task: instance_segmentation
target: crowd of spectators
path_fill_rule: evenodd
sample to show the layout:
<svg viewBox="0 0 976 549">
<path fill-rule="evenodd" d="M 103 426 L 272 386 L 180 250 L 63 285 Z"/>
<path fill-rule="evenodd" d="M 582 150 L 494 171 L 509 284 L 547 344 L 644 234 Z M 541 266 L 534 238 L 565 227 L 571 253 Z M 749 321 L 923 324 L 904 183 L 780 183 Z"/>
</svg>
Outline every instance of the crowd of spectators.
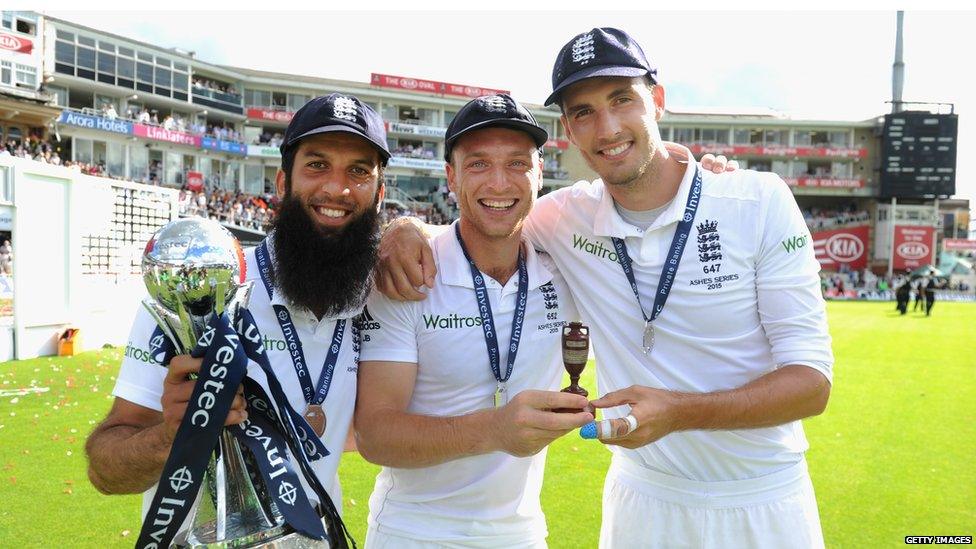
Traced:
<svg viewBox="0 0 976 549">
<path fill-rule="evenodd" d="M 384 227 L 393 220 L 399 217 L 408 216 L 419 218 L 429 224 L 438 225 L 443 225 L 451 223 L 453 221 L 432 204 L 415 207 L 403 207 L 396 203 L 388 202 L 380 213 L 381 225 Z"/>
<path fill-rule="evenodd" d="M 12 139 L 7 141 L 0 149 L 0 156 L 12 156 L 20 158 L 31 159 L 42 163 L 73 168 L 85 174 L 100 176 L 106 175 L 106 167 L 104 162 L 93 163 L 75 162 L 62 158 L 53 145 L 34 136 L 29 136 L 22 141 Z"/>
<path fill-rule="evenodd" d="M 902 285 L 924 277 L 911 277 L 909 273 L 896 273 L 891 277 L 876 275 L 868 269 L 854 270 L 842 267 L 841 271 L 832 273 L 824 272 L 820 273 L 822 291 L 825 297 L 832 298 L 894 300 L 894 292 Z M 955 292 L 970 292 L 974 289 L 964 281 L 953 281 L 946 278 L 940 277 L 941 282 L 940 289 Z"/>
<path fill-rule="evenodd" d="M 845 227 L 856 224 L 862 224 L 868 222 L 870 219 L 869 213 L 865 210 L 858 210 L 854 203 L 844 207 L 833 209 L 820 208 L 816 207 L 805 208 L 802 212 L 808 228 L 813 232 L 838 228 Z"/>
<path fill-rule="evenodd" d="M 34 135 L 30 135 L 23 140 L 11 139 L 7 140 L 0 148 L 0 155 L 7 155 L 22 158 L 31 159 L 50 164 L 61 165 L 62 161 L 58 153 L 51 144 Z"/>
<path fill-rule="evenodd" d="M 400 156 L 433 160 L 436 156 L 435 151 L 423 147 L 406 144 L 395 148 L 391 151 L 394 156 Z"/>
<path fill-rule="evenodd" d="M 260 145 L 278 148 L 283 141 L 283 135 L 279 132 L 272 133 L 267 131 L 260 134 L 253 142 L 254 145 Z"/>
<path fill-rule="evenodd" d="M 158 126 L 168 131 L 197 134 L 227 141 L 243 142 L 242 134 L 231 124 L 216 122 L 194 122 L 175 112 L 164 116 L 160 122 L 158 110 L 149 110 L 143 107 L 130 106 L 125 113 L 124 119 L 146 125 Z M 102 117 L 114 120 L 120 117 L 112 103 L 103 103 L 98 112 Z"/>
<path fill-rule="evenodd" d="M 233 85 L 221 83 L 207 79 L 198 77 L 193 79 L 192 83 L 194 88 L 200 88 L 221 93 L 238 95 L 239 93 Z"/>
<path fill-rule="evenodd" d="M 215 190 L 195 192 L 184 189 L 180 192 L 178 204 L 181 214 L 198 216 L 256 230 L 266 231 L 274 217 L 274 213 L 278 203 L 277 197 L 270 194 L 259 196 L 222 190 Z"/>
</svg>

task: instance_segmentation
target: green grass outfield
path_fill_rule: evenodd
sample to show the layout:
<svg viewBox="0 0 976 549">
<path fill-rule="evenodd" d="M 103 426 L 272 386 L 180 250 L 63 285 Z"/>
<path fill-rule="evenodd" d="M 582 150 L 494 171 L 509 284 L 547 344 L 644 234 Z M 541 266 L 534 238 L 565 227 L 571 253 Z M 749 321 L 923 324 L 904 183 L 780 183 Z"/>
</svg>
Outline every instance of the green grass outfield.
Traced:
<svg viewBox="0 0 976 549">
<path fill-rule="evenodd" d="M 976 304 L 938 303 L 931 318 L 916 314 L 896 317 L 893 303 L 833 303 L 828 304 L 836 358 L 834 390 L 827 413 L 804 423 L 811 446 L 808 456 L 828 546 L 858 548 L 902 545 L 905 535 L 976 535 Z M 48 387 L 49 392 L 0 399 L 0 547 L 131 547 L 139 530 L 139 496 L 101 496 L 90 486 L 85 475 L 84 438 L 108 410 L 121 350 L 87 353 L 72 359 L 46 358 L 0 364 L 0 392 L 29 386 Z M 549 453 L 543 499 L 549 522 L 551 548 L 597 547 L 602 481 L 610 454 L 598 444 L 570 435 L 556 442 Z M 345 455 L 341 469 L 346 521 L 359 541 L 364 537 L 368 497 L 377 469 L 356 455 Z M 595 392 L 591 366 L 583 385 Z"/>
</svg>

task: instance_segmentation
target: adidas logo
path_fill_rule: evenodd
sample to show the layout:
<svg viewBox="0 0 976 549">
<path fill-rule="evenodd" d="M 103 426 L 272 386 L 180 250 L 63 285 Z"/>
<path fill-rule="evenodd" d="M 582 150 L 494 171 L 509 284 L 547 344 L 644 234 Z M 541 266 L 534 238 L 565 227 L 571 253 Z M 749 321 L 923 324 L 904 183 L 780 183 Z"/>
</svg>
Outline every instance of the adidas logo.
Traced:
<svg viewBox="0 0 976 549">
<path fill-rule="evenodd" d="M 358 319 L 359 329 L 364 330 L 376 330 L 381 329 L 381 324 L 374 319 L 368 310 L 368 308 L 364 308 L 363 312 L 361 314 Z"/>
</svg>

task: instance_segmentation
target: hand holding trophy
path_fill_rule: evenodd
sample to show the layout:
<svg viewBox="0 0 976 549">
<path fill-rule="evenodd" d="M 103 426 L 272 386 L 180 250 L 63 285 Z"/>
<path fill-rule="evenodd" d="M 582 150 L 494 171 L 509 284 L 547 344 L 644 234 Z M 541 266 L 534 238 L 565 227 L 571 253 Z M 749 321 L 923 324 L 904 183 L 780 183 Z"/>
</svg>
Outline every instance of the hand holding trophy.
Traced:
<svg viewBox="0 0 976 549">
<path fill-rule="evenodd" d="M 234 329 L 250 297 L 251 283 L 244 283 L 246 265 L 239 241 L 217 222 L 196 218 L 173 221 L 159 230 L 147 244 L 142 261 L 143 277 L 150 297 L 143 302 L 172 346 L 167 356 L 178 353 L 204 357 L 193 395 L 177 434 L 136 547 L 163 547 L 171 544 L 190 547 L 326 547 L 324 529 L 290 466 L 284 465 L 268 474 L 269 463 L 276 467 L 287 460 L 287 448 L 280 434 L 271 438 L 273 453 L 255 452 L 252 443 L 243 449 L 240 441 L 272 434 L 284 421 L 249 419 L 233 430 L 221 427 L 238 386 L 243 382 L 247 365 L 245 343 Z M 191 528 L 176 538 L 177 532 L 196 498 Z M 166 343 L 162 337 L 154 337 L 154 348 Z"/>
<path fill-rule="evenodd" d="M 570 385 L 560 391 L 588 397 L 588 391 L 579 386 L 579 379 L 588 359 L 589 349 L 589 328 L 578 322 L 570 322 L 562 328 L 562 351 L 564 367 L 570 376 Z M 552 411 L 563 413 L 576 413 L 584 411 L 583 409 L 559 408 Z"/>
</svg>

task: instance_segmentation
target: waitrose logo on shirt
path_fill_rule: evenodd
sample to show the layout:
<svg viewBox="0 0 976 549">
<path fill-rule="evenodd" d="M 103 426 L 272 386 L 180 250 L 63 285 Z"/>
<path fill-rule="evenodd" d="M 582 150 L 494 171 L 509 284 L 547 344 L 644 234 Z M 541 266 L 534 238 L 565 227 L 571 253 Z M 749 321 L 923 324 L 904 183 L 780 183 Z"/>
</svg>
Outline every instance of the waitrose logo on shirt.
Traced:
<svg viewBox="0 0 976 549">
<path fill-rule="evenodd" d="M 470 317 L 461 316 L 455 313 L 444 315 L 423 315 L 424 324 L 427 329 L 454 329 L 476 327 L 482 326 L 482 318 L 478 316 Z"/>
<path fill-rule="evenodd" d="M 573 234 L 573 248 L 586 252 L 602 259 L 607 259 L 615 263 L 619 260 L 616 253 L 612 248 L 608 248 L 602 241 L 592 241 L 587 238 L 577 234 Z"/>
</svg>

